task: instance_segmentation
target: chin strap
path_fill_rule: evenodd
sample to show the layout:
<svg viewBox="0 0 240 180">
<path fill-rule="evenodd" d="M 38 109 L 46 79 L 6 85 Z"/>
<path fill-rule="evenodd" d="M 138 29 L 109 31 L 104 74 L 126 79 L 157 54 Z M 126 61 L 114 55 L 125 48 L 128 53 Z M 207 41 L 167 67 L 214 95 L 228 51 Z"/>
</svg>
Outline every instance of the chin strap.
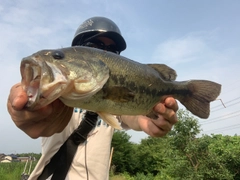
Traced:
<svg viewBox="0 0 240 180">
<path fill-rule="evenodd" d="M 79 144 L 84 143 L 87 139 L 89 133 L 96 125 L 98 118 L 98 114 L 88 111 L 87 111 L 83 119 L 78 127 L 69 137 L 65 142 L 60 148 L 55 155 L 51 158 L 50 162 L 46 165 L 42 173 L 38 178 L 38 180 L 46 180 L 51 174 L 52 176 L 51 180 L 64 180 L 67 174 L 72 162 L 76 152 Z"/>
</svg>

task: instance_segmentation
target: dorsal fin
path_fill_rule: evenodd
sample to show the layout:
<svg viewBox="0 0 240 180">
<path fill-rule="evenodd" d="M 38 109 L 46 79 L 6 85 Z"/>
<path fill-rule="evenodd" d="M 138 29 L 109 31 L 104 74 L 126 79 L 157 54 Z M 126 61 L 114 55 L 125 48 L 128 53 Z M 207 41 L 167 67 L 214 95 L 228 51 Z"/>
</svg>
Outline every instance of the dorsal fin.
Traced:
<svg viewBox="0 0 240 180">
<path fill-rule="evenodd" d="M 176 80 L 177 75 L 175 70 L 164 64 L 146 64 L 156 70 L 159 74 L 163 80 L 169 81 L 173 81 Z"/>
</svg>

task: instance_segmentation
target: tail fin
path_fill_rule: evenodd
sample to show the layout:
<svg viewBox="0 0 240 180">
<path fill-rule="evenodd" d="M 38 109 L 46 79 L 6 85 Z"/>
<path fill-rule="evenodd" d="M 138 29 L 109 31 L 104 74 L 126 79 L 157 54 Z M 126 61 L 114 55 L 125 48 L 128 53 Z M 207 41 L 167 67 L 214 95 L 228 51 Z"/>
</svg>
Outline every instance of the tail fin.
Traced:
<svg viewBox="0 0 240 180">
<path fill-rule="evenodd" d="M 210 111 L 210 102 L 215 100 L 219 95 L 221 91 L 221 85 L 217 83 L 209 81 L 203 80 L 193 80 L 188 82 L 188 89 L 190 90 L 190 94 L 187 96 L 178 97 L 177 99 L 192 113 L 197 116 L 205 119 L 209 117 Z"/>
</svg>

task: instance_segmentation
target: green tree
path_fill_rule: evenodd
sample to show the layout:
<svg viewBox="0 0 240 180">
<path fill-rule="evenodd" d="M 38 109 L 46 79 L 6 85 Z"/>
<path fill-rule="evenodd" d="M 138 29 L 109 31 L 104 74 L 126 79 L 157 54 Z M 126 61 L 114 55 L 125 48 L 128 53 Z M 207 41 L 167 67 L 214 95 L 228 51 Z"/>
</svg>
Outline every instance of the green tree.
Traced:
<svg viewBox="0 0 240 180">
<path fill-rule="evenodd" d="M 209 146 L 209 151 L 211 154 L 211 155 L 219 158 L 219 163 L 221 163 L 221 166 L 225 167 L 232 176 L 234 180 L 240 180 L 240 137 L 236 135 L 234 136 L 213 135 L 212 135 L 212 142 Z"/>
<path fill-rule="evenodd" d="M 172 137 L 172 143 L 173 147 L 183 152 L 190 141 L 193 141 L 200 132 L 200 126 L 197 119 L 192 116 L 190 116 L 188 111 L 183 111 L 185 110 L 179 109 L 177 114 L 178 118 L 179 121 L 176 124 L 173 129 L 169 134 L 169 137 Z"/>
<path fill-rule="evenodd" d="M 134 157 L 135 151 L 135 146 L 130 140 L 131 137 L 124 131 L 115 131 L 113 136 L 112 143 L 112 147 L 114 148 L 112 160 L 112 166 L 116 167 L 114 168 L 116 173 L 121 173 L 125 172 L 134 173 L 135 155 Z"/>
<path fill-rule="evenodd" d="M 169 162 L 169 159 L 166 158 L 166 155 L 170 149 L 169 148 L 168 138 L 167 137 L 161 138 L 157 138 L 149 137 L 147 138 L 142 140 L 140 144 L 137 148 L 136 155 L 138 160 L 136 166 L 138 170 L 138 172 L 141 172 L 145 174 L 151 174 L 156 175 L 164 169 Z"/>
<path fill-rule="evenodd" d="M 130 136 L 121 131 L 114 134 L 114 142 L 116 149 L 114 155 L 115 157 L 114 164 L 117 168 L 118 172 L 124 173 L 124 171 L 132 176 L 136 179 L 176 180 L 186 179 L 187 180 L 226 180 L 240 180 L 240 136 L 206 135 L 200 136 L 201 129 L 197 119 L 194 117 L 189 115 L 189 112 L 181 109 L 178 112 L 178 117 L 179 121 L 168 135 L 162 138 L 155 138 L 149 137 L 142 140 L 140 144 L 133 144 L 129 142 Z"/>
<path fill-rule="evenodd" d="M 168 166 L 168 172 L 170 172 L 172 177 L 176 179 L 211 179 L 215 180 L 220 179 L 233 179 L 233 178 L 230 172 L 222 161 L 221 157 L 215 153 L 211 152 L 209 148 L 213 142 L 213 138 L 209 136 L 197 137 L 200 131 L 200 126 L 197 119 L 189 115 L 188 111 L 179 110 L 178 115 L 179 122 L 175 125 L 173 130 L 170 134 L 171 141 L 172 147 L 176 156 L 178 160 L 177 162 Z"/>
</svg>

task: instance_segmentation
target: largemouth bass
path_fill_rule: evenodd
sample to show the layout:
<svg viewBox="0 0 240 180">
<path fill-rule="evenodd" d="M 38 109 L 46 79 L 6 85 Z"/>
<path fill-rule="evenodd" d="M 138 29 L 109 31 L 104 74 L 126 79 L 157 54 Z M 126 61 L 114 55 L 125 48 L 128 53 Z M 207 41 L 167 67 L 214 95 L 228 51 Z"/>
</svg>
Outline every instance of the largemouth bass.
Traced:
<svg viewBox="0 0 240 180">
<path fill-rule="evenodd" d="M 175 80 L 177 76 L 175 70 L 163 64 L 142 64 L 119 55 L 94 48 L 84 47 L 71 47 L 53 50 L 44 50 L 37 52 L 30 56 L 23 58 L 20 69 L 22 78 L 22 86 L 27 93 L 29 98 L 26 108 L 34 110 L 40 108 L 49 104 L 58 98 L 66 105 L 72 107 L 77 107 L 98 113 L 104 120 L 115 128 L 120 128 L 113 115 L 146 115 L 150 117 L 154 117 L 153 107 L 159 102 L 168 96 L 171 96 L 178 100 L 191 112 L 195 115 L 201 118 L 208 118 L 210 111 L 210 102 L 215 100 L 219 96 L 221 89 L 221 85 L 217 83 L 205 80 L 193 80 L 177 82 Z"/>
</svg>

